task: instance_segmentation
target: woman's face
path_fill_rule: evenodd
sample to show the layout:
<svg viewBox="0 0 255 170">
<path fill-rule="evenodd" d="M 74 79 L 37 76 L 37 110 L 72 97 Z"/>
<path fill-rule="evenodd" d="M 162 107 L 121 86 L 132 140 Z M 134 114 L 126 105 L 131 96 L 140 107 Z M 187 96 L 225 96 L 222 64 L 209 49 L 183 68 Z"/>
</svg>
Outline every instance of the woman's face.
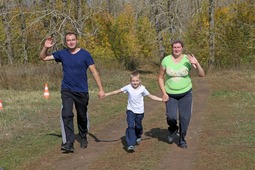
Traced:
<svg viewBox="0 0 255 170">
<path fill-rule="evenodd" d="M 173 55 L 178 57 L 179 56 L 182 54 L 182 50 L 183 48 L 181 44 L 179 43 L 175 43 L 174 45 L 173 43 L 172 52 L 173 50 Z"/>
</svg>

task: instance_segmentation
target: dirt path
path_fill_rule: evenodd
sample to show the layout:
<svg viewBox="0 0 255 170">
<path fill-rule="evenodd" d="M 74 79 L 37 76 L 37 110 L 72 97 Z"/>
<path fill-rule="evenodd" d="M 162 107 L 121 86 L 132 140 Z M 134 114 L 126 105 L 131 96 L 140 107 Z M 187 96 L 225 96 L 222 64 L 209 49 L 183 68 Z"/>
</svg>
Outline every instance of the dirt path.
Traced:
<svg viewBox="0 0 255 170">
<path fill-rule="evenodd" d="M 122 114 L 114 120 L 105 125 L 97 131 L 94 131 L 92 126 L 88 138 L 89 144 L 87 149 L 80 149 L 78 141 L 75 144 L 75 152 L 72 154 L 62 154 L 58 146 L 50 153 L 44 156 L 41 160 L 25 168 L 28 170 L 32 169 L 43 170 L 82 170 L 87 169 L 91 170 L 106 169 L 131 169 L 124 163 L 128 161 L 137 161 L 141 159 L 150 159 L 149 154 L 158 154 L 154 149 L 154 145 L 161 144 L 164 151 L 158 151 L 159 155 L 152 157 L 152 164 L 155 168 L 154 169 L 162 170 L 175 169 L 183 169 L 187 170 L 192 169 L 193 164 L 196 159 L 196 150 L 201 128 L 201 122 L 203 119 L 203 113 L 205 109 L 209 92 L 206 80 L 201 78 L 195 80 L 196 87 L 193 91 L 193 96 L 194 100 L 193 107 L 193 113 L 187 136 L 188 149 L 180 149 L 174 144 L 171 145 L 167 143 L 166 137 L 168 133 L 164 115 L 165 109 L 162 103 L 159 104 L 149 99 L 145 103 L 145 116 L 143 124 L 144 126 L 144 133 L 141 145 L 137 147 L 137 151 L 131 154 L 126 152 L 124 148 L 125 143 L 124 136 L 124 132 L 126 128 L 126 115 Z M 142 167 L 139 169 L 151 169 Z M 143 158 L 147 155 L 149 158 Z M 107 159 L 103 160 L 105 156 Z"/>
<path fill-rule="evenodd" d="M 188 170 L 192 169 L 193 164 L 196 159 L 196 149 L 198 146 L 199 135 L 201 131 L 201 125 L 203 118 L 203 114 L 205 110 L 207 104 L 207 100 L 209 95 L 209 88 L 205 79 L 196 79 L 196 85 L 198 87 L 193 90 L 193 111 L 191 120 L 188 131 L 187 137 L 188 149 L 183 149 L 176 147 L 172 147 L 172 149 L 167 156 L 162 162 L 159 166 L 158 170 L 162 169 L 163 170 L 169 169 L 169 165 L 172 169 L 179 170 Z"/>
</svg>

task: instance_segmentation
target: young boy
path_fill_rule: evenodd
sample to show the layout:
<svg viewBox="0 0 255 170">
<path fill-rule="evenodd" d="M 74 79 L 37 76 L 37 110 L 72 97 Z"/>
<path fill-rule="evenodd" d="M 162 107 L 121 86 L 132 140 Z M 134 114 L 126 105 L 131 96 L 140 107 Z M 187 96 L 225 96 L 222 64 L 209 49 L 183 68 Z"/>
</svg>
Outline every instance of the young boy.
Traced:
<svg viewBox="0 0 255 170">
<path fill-rule="evenodd" d="M 141 83 L 140 75 L 138 71 L 135 71 L 131 74 L 130 79 L 130 84 L 127 85 L 118 90 L 113 91 L 105 94 L 105 96 L 108 96 L 117 94 L 121 92 L 127 93 L 128 95 L 128 101 L 126 115 L 127 113 L 127 122 L 128 126 L 125 133 L 126 133 L 126 140 L 128 148 L 127 149 L 128 151 L 133 152 L 135 148 L 135 144 L 140 144 L 141 140 L 141 136 L 143 132 L 142 119 L 143 121 L 144 115 L 144 96 L 147 96 L 154 100 L 159 101 L 163 101 L 162 98 L 156 97 L 158 96 L 151 95 L 148 91 Z"/>
</svg>

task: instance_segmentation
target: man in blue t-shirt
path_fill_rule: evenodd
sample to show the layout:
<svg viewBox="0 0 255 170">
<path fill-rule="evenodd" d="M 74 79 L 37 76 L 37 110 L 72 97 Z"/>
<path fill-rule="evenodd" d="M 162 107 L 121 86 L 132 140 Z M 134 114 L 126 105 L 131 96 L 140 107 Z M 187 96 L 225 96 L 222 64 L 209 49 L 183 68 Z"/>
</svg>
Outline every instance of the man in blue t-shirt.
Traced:
<svg viewBox="0 0 255 170">
<path fill-rule="evenodd" d="M 52 37 L 47 38 L 42 49 L 40 53 L 39 58 L 44 61 L 54 60 L 62 63 L 63 77 L 61 87 L 62 109 L 62 120 L 63 120 L 66 143 L 62 143 L 61 149 L 67 152 L 73 152 L 74 150 L 73 144 L 75 140 L 73 119 L 74 115 L 72 111 L 73 111 L 73 105 L 74 103 L 77 113 L 77 118 L 79 133 L 81 140 L 80 144 L 81 148 L 87 148 L 87 135 L 88 131 L 87 126 L 87 107 L 89 99 L 87 73 L 87 69 L 89 69 L 93 76 L 99 89 L 99 93 L 98 94 L 99 98 L 103 98 L 105 95 L 101 81 L 100 77 L 95 67 L 95 64 L 91 55 L 89 52 L 77 46 L 78 42 L 77 35 L 72 32 L 68 32 L 65 36 L 65 43 L 67 48 L 56 52 L 48 56 L 48 49 L 54 46 L 53 39 Z"/>
</svg>

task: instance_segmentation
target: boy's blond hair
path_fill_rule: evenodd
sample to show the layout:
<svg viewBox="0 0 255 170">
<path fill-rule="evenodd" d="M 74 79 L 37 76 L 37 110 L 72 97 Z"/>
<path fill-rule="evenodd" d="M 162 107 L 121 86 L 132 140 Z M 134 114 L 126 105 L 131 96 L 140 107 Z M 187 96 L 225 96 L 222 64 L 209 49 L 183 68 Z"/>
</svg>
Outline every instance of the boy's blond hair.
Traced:
<svg viewBox="0 0 255 170">
<path fill-rule="evenodd" d="M 139 77 L 140 80 L 140 75 L 139 71 L 135 70 L 137 71 L 133 71 L 130 76 L 130 80 L 134 77 Z"/>
</svg>

